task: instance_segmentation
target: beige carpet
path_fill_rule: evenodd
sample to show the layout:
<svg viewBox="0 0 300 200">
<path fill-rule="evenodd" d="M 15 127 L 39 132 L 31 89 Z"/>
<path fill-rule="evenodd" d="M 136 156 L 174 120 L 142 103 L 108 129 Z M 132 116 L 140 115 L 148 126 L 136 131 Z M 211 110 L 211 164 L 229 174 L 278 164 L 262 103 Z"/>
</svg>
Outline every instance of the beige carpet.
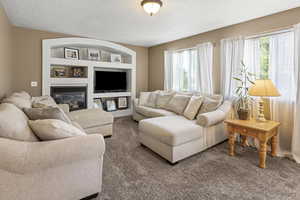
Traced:
<svg viewBox="0 0 300 200">
<path fill-rule="evenodd" d="M 182 161 L 178 164 L 174 166 L 169 165 L 167 162 L 146 148 L 140 146 L 138 140 L 137 124 L 129 118 L 120 118 L 115 121 L 113 138 L 106 139 L 106 151 L 104 160 L 103 181 L 102 193 L 96 200 L 198 200 L 233 200 L 237 199 L 256 200 L 300 200 L 300 165 L 297 164 L 287 159 L 267 157 L 267 169 L 261 169 L 257 167 L 258 161 L 258 157 L 257 153 L 254 149 L 237 147 L 237 154 L 234 158 L 227 155 L 227 142 L 223 143 L 196 155 Z"/>
</svg>

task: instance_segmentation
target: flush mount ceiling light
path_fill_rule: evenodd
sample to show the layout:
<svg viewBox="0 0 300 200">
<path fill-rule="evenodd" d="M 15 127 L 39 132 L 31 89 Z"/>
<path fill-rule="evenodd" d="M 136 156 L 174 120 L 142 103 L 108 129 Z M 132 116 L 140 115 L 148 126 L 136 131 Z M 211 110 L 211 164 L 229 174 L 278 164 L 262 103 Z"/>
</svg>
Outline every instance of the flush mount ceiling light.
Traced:
<svg viewBox="0 0 300 200">
<path fill-rule="evenodd" d="M 151 16 L 155 14 L 159 11 L 163 4 L 161 0 L 144 0 L 141 2 L 141 6 L 144 8 L 145 12 L 147 12 Z"/>
</svg>

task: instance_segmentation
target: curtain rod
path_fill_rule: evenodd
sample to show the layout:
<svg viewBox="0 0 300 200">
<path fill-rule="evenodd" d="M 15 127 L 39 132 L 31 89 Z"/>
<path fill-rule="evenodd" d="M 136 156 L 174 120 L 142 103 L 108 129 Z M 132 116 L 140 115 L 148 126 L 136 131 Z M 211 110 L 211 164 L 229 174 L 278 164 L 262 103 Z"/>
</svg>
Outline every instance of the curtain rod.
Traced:
<svg viewBox="0 0 300 200">
<path fill-rule="evenodd" d="M 166 51 L 171 51 L 175 52 L 189 50 L 197 49 L 197 46 L 192 47 L 186 48 L 185 48 L 173 50 L 168 50 Z M 212 43 L 213 47 L 217 46 L 216 45 L 216 43 L 214 42 L 206 42 L 208 43 Z M 202 44 L 201 42 L 200 44 Z"/>
<path fill-rule="evenodd" d="M 282 27 L 280 28 L 267 31 L 254 35 L 246 36 L 245 39 L 254 39 L 256 38 L 269 36 L 283 33 L 290 32 L 293 30 L 292 26 L 288 26 L 286 27 Z"/>
</svg>

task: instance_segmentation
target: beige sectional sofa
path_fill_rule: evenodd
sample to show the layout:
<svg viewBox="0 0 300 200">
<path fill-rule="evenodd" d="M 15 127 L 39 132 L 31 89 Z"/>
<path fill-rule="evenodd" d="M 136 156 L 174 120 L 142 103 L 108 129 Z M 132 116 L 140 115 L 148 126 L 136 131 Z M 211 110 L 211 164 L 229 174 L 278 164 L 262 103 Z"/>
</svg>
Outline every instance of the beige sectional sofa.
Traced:
<svg viewBox="0 0 300 200">
<path fill-rule="evenodd" d="M 40 141 L 29 126 L 27 115 L 22 110 L 29 107 L 34 103 L 39 104 L 53 104 L 53 100 L 48 97 L 43 97 L 31 98 L 28 94 L 24 93 L 16 93 L 5 99 L 0 105 L 0 156 L 1 160 L 0 165 L 0 199 L 11 200 L 77 200 L 91 196 L 95 196 L 101 191 L 102 179 L 102 169 L 103 157 L 105 150 L 105 144 L 102 133 L 105 135 L 111 135 L 111 130 L 113 118 L 109 113 L 97 110 L 88 110 L 68 113 L 68 108 L 65 104 L 61 107 L 67 113 L 76 125 L 79 128 L 81 123 L 86 132 L 90 134 L 62 139 L 47 141 Z M 98 120 L 102 122 L 103 126 L 93 123 Z M 90 119 L 93 117 L 97 119 Z"/>
<path fill-rule="evenodd" d="M 227 139 L 227 136 L 224 131 L 224 126 L 222 122 L 228 117 L 231 116 L 232 106 L 230 101 L 224 101 L 221 95 L 205 95 L 205 96 L 195 93 L 189 93 L 185 94 L 173 92 L 157 91 L 150 93 L 141 93 L 140 99 L 134 99 L 134 108 L 133 119 L 139 122 L 139 135 L 141 144 L 149 148 L 173 164 L 183 159 L 200 152 Z M 173 107 L 168 104 L 175 95 L 179 100 L 177 101 L 178 105 L 174 104 Z M 191 100 L 198 98 L 198 104 L 192 104 Z M 159 101 L 164 103 L 166 105 L 158 104 Z M 189 99 L 188 104 L 186 99 Z"/>
</svg>

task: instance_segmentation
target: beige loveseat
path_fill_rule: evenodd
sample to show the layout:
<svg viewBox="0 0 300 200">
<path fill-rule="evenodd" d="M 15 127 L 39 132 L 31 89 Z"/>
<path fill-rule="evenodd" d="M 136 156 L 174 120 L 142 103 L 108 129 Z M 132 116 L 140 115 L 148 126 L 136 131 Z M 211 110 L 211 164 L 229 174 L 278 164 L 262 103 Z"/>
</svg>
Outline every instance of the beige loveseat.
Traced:
<svg viewBox="0 0 300 200">
<path fill-rule="evenodd" d="M 166 105 L 171 101 L 166 98 L 165 92 L 170 94 L 170 92 L 160 91 L 157 91 L 146 94 L 141 93 L 140 99 L 134 99 L 134 108 L 133 119 L 139 122 L 139 135 L 141 144 L 149 148 L 173 164 L 183 159 L 202 151 L 219 143 L 227 139 L 227 136 L 224 131 L 224 126 L 222 122 L 229 116 L 232 110 L 232 106 L 230 101 L 224 101 L 221 95 L 210 95 L 202 96 L 199 94 L 184 94 L 171 92 L 171 96 L 173 95 L 196 96 L 201 97 L 204 104 L 197 108 L 195 117 L 188 119 L 183 113 L 179 114 L 172 111 L 172 108 Z M 218 99 L 219 103 L 215 104 L 215 108 L 207 109 L 207 113 L 203 107 L 204 105 L 209 107 L 205 99 Z M 157 105 L 159 95 L 163 96 L 161 102 L 165 101 L 165 105 Z M 174 111 L 178 110 L 176 104 L 173 109 Z M 188 103 L 183 110 L 186 113 Z M 151 97 L 151 94 L 156 94 L 155 98 Z M 147 103 L 152 98 L 152 103 Z"/>
<path fill-rule="evenodd" d="M 7 200 L 77 200 L 88 197 L 95 196 L 101 191 L 102 179 L 102 169 L 103 157 L 105 150 L 105 143 L 102 134 L 91 134 L 63 139 L 48 141 L 40 141 L 32 131 L 28 124 L 28 118 L 22 110 L 22 107 L 30 107 L 32 102 L 38 99 L 29 97 L 27 93 L 17 93 L 8 98 L 4 99 L 4 103 L 0 103 L 0 156 L 1 160 L 0 165 L 0 199 Z M 88 111 L 78 111 L 73 119 L 80 123 L 84 121 L 78 115 L 86 116 Z M 39 98 L 40 102 L 45 103 L 47 98 Z M 101 133 L 100 129 L 95 132 L 91 131 L 90 133 Z M 109 115 L 110 120 L 104 119 L 111 123 L 113 122 Z M 92 115 L 96 115 L 94 111 L 91 111 Z M 106 134 L 111 134 L 109 129 Z M 101 120 L 101 116 L 97 118 Z M 101 111 L 98 115 L 103 113 Z"/>
</svg>

